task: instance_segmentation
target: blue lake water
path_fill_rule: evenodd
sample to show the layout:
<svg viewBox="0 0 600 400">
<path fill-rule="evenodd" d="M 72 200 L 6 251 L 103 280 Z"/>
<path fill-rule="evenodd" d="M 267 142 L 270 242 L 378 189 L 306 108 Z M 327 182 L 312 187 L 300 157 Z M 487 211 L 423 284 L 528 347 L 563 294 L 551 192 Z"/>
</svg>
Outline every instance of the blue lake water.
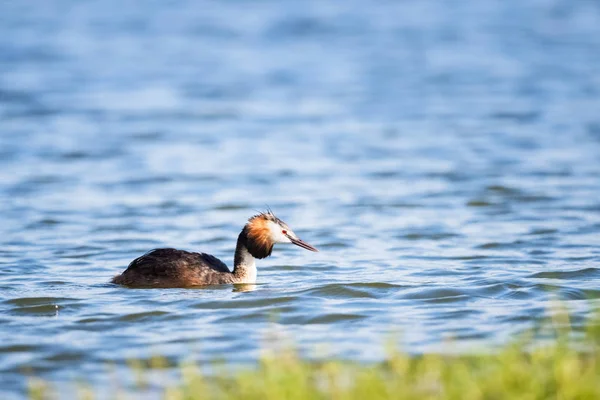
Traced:
<svg viewBox="0 0 600 400">
<path fill-rule="evenodd" d="M 577 331 L 600 298 L 600 4 L 592 1 L 322 1 L 129 2 L 53 0 L 0 3 L 0 379 L 4 398 L 21 398 L 31 375 L 62 385 L 82 379 L 101 388 L 127 360 L 162 354 L 175 363 L 189 357 L 202 362 L 222 358 L 237 364 L 253 363 L 273 335 L 290 339 L 308 356 L 316 351 L 362 362 L 382 359 L 386 340 L 397 332 L 399 344 L 408 352 L 463 351 L 494 348 L 548 318 L 552 299 L 559 298 L 572 313 L 571 325 Z M 273 257 L 259 261 L 259 284 L 252 288 L 129 290 L 109 283 L 132 259 L 156 246 L 210 252 L 231 266 L 236 237 L 248 217 L 268 206 L 320 253 L 276 245 Z"/>
</svg>

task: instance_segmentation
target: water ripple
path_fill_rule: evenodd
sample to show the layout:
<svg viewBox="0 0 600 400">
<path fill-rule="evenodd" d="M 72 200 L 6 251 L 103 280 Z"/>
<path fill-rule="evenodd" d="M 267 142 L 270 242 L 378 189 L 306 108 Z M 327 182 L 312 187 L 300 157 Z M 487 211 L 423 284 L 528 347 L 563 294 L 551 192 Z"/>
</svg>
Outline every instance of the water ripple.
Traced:
<svg viewBox="0 0 600 400">
<path fill-rule="evenodd" d="M 162 353 L 174 366 L 200 348 L 195 358 L 206 362 L 223 357 L 240 364 L 254 361 L 269 338 L 289 335 L 307 353 L 323 342 L 333 355 L 361 361 L 380 361 L 386 333 L 397 333 L 403 347 L 412 353 L 439 350 L 442 342 L 452 337 L 458 349 L 491 348 L 533 328 L 552 313 L 551 304 L 558 298 L 569 308 L 573 330 L 580 332 L 591 309 L 600 305 L 600 256 L 598 236 L 600 229 L 600 99 L 594 95 L 600 62 L 600 28 L 585 2 L 563 2 L 559 36 L 550 28 L 556 26 L 555 1 L 448 2 L 436 1 L 365 3 L 326 1 L 300 8 L 286 0 L 241 8 L 236 2 L 217 2 L 205 8 L 192 1 L 148 3 L 143 7 L 117 1 L 83 2 L 67 13 L 63 4 L 50 0 L 33 9 L 16 2 L 0 6 L 0 212 L 0 382 L 3 398 L 25 398 L 29 374 L 61 382 L 83 379 L 101 388 L 107 387 L 106 364 L 118 369 L 133 357 L 145 360 Z M 322 251 L 309 254 L 294 246 L 275 245 L 272 257 L 258 262 L 258 284 L 186 289 L 131 290 L 108 282 L 136 257 L 155 247 L 172 247 L 208 252 L 230 263 L 239 231 L 247 218 L 268 205 L 301 236 Z"/>
</svg>

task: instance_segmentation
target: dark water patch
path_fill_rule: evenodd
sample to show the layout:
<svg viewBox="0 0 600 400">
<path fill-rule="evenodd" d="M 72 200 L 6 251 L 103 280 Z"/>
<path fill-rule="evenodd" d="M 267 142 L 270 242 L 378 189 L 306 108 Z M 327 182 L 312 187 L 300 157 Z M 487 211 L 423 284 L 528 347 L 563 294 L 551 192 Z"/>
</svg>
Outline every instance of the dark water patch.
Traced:
<svg viewBox="0 0 600 400">
<path fill-rule="evenodd" d="M 512 289 L 510 284 L 504 283 L 498 283 L 483 285 L 474 283 L 476 288 L 476 292 L 478 296 L 493 297 L 500 297 L 508 292 Z"/>
<path fill-rule="evenodd" d="M 532 274 L 528 278 L 541 279 L 556 279 L 565 280 L 585 278 L 588 279 L 595 279 L 600 278 L 600 268 L 583 268 L 583 269 L 568 271 L 544 271 Z"/>
<path fill-rule="evenodd" d="M 441 240 L 455 238 L 461 236 L 455 233 L 449 232 L 431 232 L 431 230 L 426 230 L 422 232 L 418 232 L 406 233 L 398 236 L 399 239 L 414 240 Z"/>
<path fill-rule="evenodd" d="M 515 196 L 511 199 L 513 199 L 518 202 L 527 203 L 549 202 L 550 202 L 555 199 L 551 197 L 546 195 L 536 194 L 522 194 L 524 195 Z"/>
<path fill-rule="evenodd" d="M 300 273 L 305 272 L 306 270 L 305 266 L 299 265 L 278 265 L 273 267 L 281 271 L 294 271 Z M 264 268 L 268 270 L 268 267 Z"/>
<path fill-rule="evenodd" d="M 486 260 L 490 261 L 497 260 L 501 260 L 504 258 L 496 256 L 491 256 L 480 254 L 473 254 L 471 255 L 465 255 L 457 256 L 443 257 L 443 258 L 448 260 L 469 261 L 475 261 Z"/>
<path fill-rule="evenodd" d="M 123 322 L 134 322 L 155 321 L 165 321 L 169 318 L 164 318 L 167 316 L 173 316 L 169 312 L 157 310 L 152 311 L 128 314 L 118 317 L 117 320 Z"/>
<path fill-rule="evenodd" d="M 80 319 L 75 322 L 78 324 L 91 324 L 102 323 L 107 321 L 111 319 L 112 315 L 98 313 L 98 315 L 94 317 L 89 317 Z"/>
<path fill-rule="evenodd" d="M 59 310 L 59 306 L 55 304 L 48 304 L 44 305 L 28 306 L 15 307 L 9 310 L 10 313 L 16 315 L 44 316 L 54 316 L 58 314 Z"/>
<path fill-rule="evenodd" d="M 304 16 L 299 16 L 295 17 L 291 17 L 275 22 L 270 28 L 265 31 L 268 38 L 276 40 L 289 40 L 304 39 L 308 37 L 320 37 L 326 35 L 334 35 L 334 33 L 340 33 L 335 30 L 335 25 L 331 25 L 331 21 L 327 21 L 312 17 Z"/>
<path fill-rule="evenodd" d="M 450 335 L 451 340 L 461 341 L 478 340 L 482 340 L 486 338 L 488 334 L 487 332 L 476 332 L 469 328 L 465 328 L 454 332 Z"/>
<path fill-rule="evenodd" d="M 423 208 L 424 206 L 423 204 L 419 204 L 407 202 L 399 202 L 395 201 L 397 202 L 392 202 L 387 204 L 386 207 L 389 208 L 396 209 L 394 208 L 403 209 L 408 209 Z"/>
<path fill-rule="evenodd" d="M 508 186 L 502 185 L 490 185 L 485 188 L 486 192 L 488 192 L 491 194 L 495 194 L 509 196 L 514 196 L 522 192 L 519 189 Z"/>
<path fill-rule="evenodd" d="M 91 161 L 104 161 L 112 159 L 117 159 L 123 156 L 124 154 L 123 150 L 117 147 L 113 147 L 109 148 L 104 148 L 85 150 L 72 150 L 54 153 L 47 155 L 48 159 L 52 159 L 72 165 L 78 162 Z"/>
<path fill-rule="evenodd" d="M 529 235 L 548 235 L 553 234 L 558 232 L 558 229 L 548 228 L 538 228 L 530 230 Z"/>
<path fill-rule="evenodd" d="M 75 254 L 62 254 L 60 257 L 63 259 L 84 259 L 91 258 L 106 251 L 105 249 L 101 250 L 88 252 L 79 252 Z M 77 264 L 73 264 L 76 265 L 86 265 L 86 263 L 79 263 Z"/>
<path fill-rule="evenodd" d="M 539 299 L 543 298 L 546 302 L 548 301 L 550 292 L 556 289 L 548 285 L 541 285 L 528 283 L 511 284 L 509 286 L 510 290 L 497 297 L 500 299 L 525 300 L 532 299 Z"/>
<path fill-rule="evenodd" d="M 553 254 L 555 252 L 551 250 L 531 249 L 533 250 L 528 250 L 527 253 L 532 256 L 548 256 Z"/>
<path fill-rule="evenodd" d="M 157 203 L 155 206 L 157 209 L 165 211 L 174 211 L 176 215 L 181 215 L 195 211 L 195 208 L 189 206 L 189 205 L 173 200 L 168 200 Z"/>
<path fill-rule="evenodd" d="M 564 261 L 569 262 L 575 262 L 588 261 L 592 261 L 597 260 L 597 257 L 589 256 L 579 256 L 577 257 L 568 257 L 564 258 Z M 589 246 L 585 246 L 583 247 L 587 247 Z"/>
<path fill-rule="evenodd" d="M 432 267 L 415 269 L 415 270 L 408 273 L 412 276 L 421 277 L 427 277 L 434 278 L 444 276 L 450 277 L 451 276 L 473 276 L 474 272 L 469 269 L 458 268 L 454 266 L 447 266 L 449 267 L 436 268 Z"/>
<path fill-rule="evenodd" d="M 564 301 L 569 300 L 585 300 L 589 299 L 588 293 L 585 292 L 587 291 L 580 290 L 576 288 L 569 288 L 561 287 L 559 290 L 559 295 L 560 299 Z"/>
<path fill-rule="evenodd" d="M 501 250 L 505 249 L 508 250 L 514 250 L 522 248 L 527 246 L 530 244 L 525 241 L 519 239 L 511 242 L 491 242 L 482 244 L 474 247 L 477 249 L 488 250 L 496 249 Z"/>
<path fill-rule="evenodd" d="M 72 314 L 76 312 L 84 306 L 79 299 L 57 298 L 47 297 L 49 298 L 17 298 L 5 301 L 3 303 L 10 307 L 6 312 L 11 315 L 32 316 L 56 316 L 65 312 Z"/>
<path fill-rule="evenodd" d="M 600 299 L 600 289 L 582 289 L 582 292 L 585 298 L 591 300 L 593 300 Z"/>
<path fill-rule="evenodd" d="M 500 318 L 501 322 L 513 325 L 522 324 L 527 324 L 527 329 L 531 329 L 540 323 L 546 320 L 547 316 L 547 310 L 542 308 L 538 308 L 532 309 L 525 310 L 518 314 L 512 314 L 509 316 L 504 316 Z"/>
<path fill-rule="evenodd" d="M 47 269 L 46 265 L 39 264 L 35 261 L 31 259 L 20 259 L 15 261 L 14 260 L 14 264 L 7 264 L 3 265 L 0 271 L 0 276 L 5 275 L 6 277 L 10 276 L 12 278 L 18 279 L 22 279 L 23 277 L 32 275 L 36 273 L 43 273 L 43 271 Z"/>
<path fill-rule="evenodd" d="M 128 136 L 132 139 L 141 141 L 156 142 L 165 137 L 165 132 L 163 131 L 147 131 L 143 132 L 138 132 L 130 133 Z"/>
<path fill-rule="evenodd" d="M 334 251 L 340 249 L 348 248 L 352 247 L 347 243 L 338 241 L 331 241 L 329 242 L 323 243 L 319 243 L 319 249 L 321 249 L 321 251 L 328 250 Z"/>
<path fill-rule="evenodd" d="M 377 298 L 381 296 L 385 296 L 392 295 L 403 288 L 403 286 L 393 284 L 377 282 L 373 282 L 369 283 L 330 284 L 304 290 L 297 295 L 302 296 L 308 295 L 316 297 L 333 298 L 350 298 Z"/>
<path fill-rule="evenodd" d="M 507 247 L 506 244 L 504 244 L 496 242 L 489 242 L 491 243 L 486 243 L 476 246 L 476 248 L 481 249 L 493 249 L 498 248 Z"/>
<path fill-rule="evenodd" d="M 460 182 L 464 183 L 472 179 L 472 176 L 466 173 L 460 171 L 452 170 L 453 171 L 433 172 L 423 172 L 422 176 L 429 178 L 437 179 L 441 179 L 449 182 L 456 183 Z"/>
<path fill-rule="evenodd" d="M 13 345 L 4 345 L 0 346 L 0 353 L 20 353 L 37 352 L 43 350 L 44 346 L 37 344 L 15 344 Z"/>
<path fill-rule="evenodd" d="M 492 201 L 484 199 L 473 199 L 468 201 L 466 204 L 469 207 L 488 207 L 496 205 Z"/>
<path fill-rule="evenodd" d="M 30 119 L 42 119 L 55 116 L 61 113 L 60 109 L 50 107 L 45 105 L 39 104 L 32 104 L 27 107 L 23 109 L 14 109 L 5 110 L 3 114 L 3 118 L 7 120 Z"/>
<path fill-rule="evenodd" d="M 541 117 L 541 113 L 538 111 L 521 111 L 523 112 L 515 111 L 498 111 L 490 114 L 491 119 L 511 121 L 521 124 L 530 124 L 535 122 Z"/>
<path fill-rule="evenodd" d="M 160 357 L 159 361 L 156 356 L 144 357 L 136 357 L 134 364 L 131 360 L 128 360 L 130 365 L 141 370 L 149 370 L 154 368 L 156 369 L 165 368 L 163 369 L 171 368 L 175 368 L 179 366 L 180 361 L 177 357 L 166 355 Z"/>
<path fill-rule="evenodd" d="M 547 261 L 542 259 L 532 258 L 527 258 L 524 256 L 522 257 L 514 257 L 516 258 L 510 257 L 502 258 L 502 263 L 507 264 L 505 265 L 520 266 L 526 268 L 533 265 L 538 266 L 546 265 Z"/>
<path fill-rule="evenodd" d="M 69 151 L 60 154 L 60 158 L 61 158 L 68 161 L 73 161 L 80 160 L 88 158 L 92 158 L 92 154 L 82 151 Z"/>
<path fill-rule="evenodd" d="M 246 210 L 250 207 L 247 203 L 237 203 L 239 204 L 233 203 L 229 203 L 231 204 L 221 204 L 214 207 L 213 208 L 214 210 L 223 211 Z"/>
<path fill-rule="evenodd" d="M 174 178 L 171 176 L 149 176 L 145 177 L 141 177 L 128 179 L 123 181 L 119 182 L 119 185 L 129 188 L 133 188 L 141 186 L 149 185 L 162 184 L 173 182 Z"/>
<path fill-rule="evenodd" d="M 461 308 L 459 309 L 444 311 L 440 311 L 440 318 L 452 320 L 464 318 L 472 318 L 482 314 L 482 312 L 478 310 Z M 470 326 L 469 329 L 473 329 Z"/>
<path fill-rule="evenodd" d="M 275 321 L 285 323 L 288 318 L 295 318 L 295 315 L 299 314 L 303 314 L 305 312 L 304 307 L 299 305 L 300 301 L 295 301 L 296 305 L 292 305 L 282 306 L 275 305 L 271 307 L 270 306 L 268 310 L 271 320 L 271 321 Z"/>
<path fill-rule="evenodd" d="M 25 229 L 35 229 L 52 228 L 65 222 L 65 221 L 60 220 L 55 218 L 43 218 L 41 219 L 30 223 L 25 226 Z"/>
<path fill-rule="evenodd" d="M 295 171 L 291 169 L 282 169 L 278 171 L 277 170 L 276 174 L 278 177 L 285 178 L 291 178 L 298 175 L 299 174 Z"/>
<path fill-rule="evenodd" d="M 55 255 L 62 259 L 73 259 L 90 258 L 106 251 L 107 250 L 103 247 L 88 245 L 78 246 L 71 248 L 63 248 L 55 249 L 54 252 Z"/>
<path fill-rule="evenodd" d="M 391 171 L 378 171 L 370 172 L 367 176 L 377 179 L 386 179 L 395 178 L 403 175 L 400 171 L 389 170 Z"/>
<path fill-rule="evenodd" d="M 113 224 L 107 224 L 97 225 L 93 230 L 93 232 L 119 232 L 134 231 L 137 226 L 133 223 L 115 223 Z M 147 240 L 151 243 L 153 241 Z M 126 240 L 128 239 L 123 239 Z"/>
<path fill-rule="evenodd" d="M 0 103 L 16 104 L 23 105 L 39 105 L 40 101 L 38 97 L 32 93 L 27 91 L 15 90 L 11 90 L 3 88 L 0 88 Z"/>
<path fill-rule="evenodd" d="M 436 303 L 440 303 L 459 302 L 468 298 L 470 295 L 463 290 L 451 288 L 424 288 L 417 291 L 413 290 L 400 296 L 401 298 L 415 300 L 421 300 Z"/>
<path fill-rule="evenodd" d="M 87 358 L 87 353 L 82 351 L 74 351 L 64 350 L 56 354 L 49 355 L 43 358 L 43 361 L 53 364 L 53 363 L 70 362 L 75 362 L 83 360 Z"/>
<path fill-rule="evenodd" d="M 224 323 L 231 322 L 247 322 L 245 323 L 254 322 L 266 322 L 273 319 L 273 314 L 262 312 L 255 311 L 253 312 L 245 312 L 241 314 L 237 315 L 232 315 L 219 318 L 218 322 Z"/>
<path fill-rule="evenodd" d="M 79 300 L 73 298 L 45 297 L 24 297 L 22 298 L 15 298 L 3 301 L 3 304 L 18 306 L 33 306 L 51 304 L 56 304 L 68 302 L 75 302 Z"/>
<path fill-rule="evenodd" d="M 232 301 L 228 300 L 222 301 L 204 301 L 191 305 L 192 308 L 199 309 L 242 309 L 265 308 L 289 303 L 297 300 L 297 297 L 293 296 L 283 296 L 281 297 L 251 298 L 252 299 L 239 298 Z"/>
<path fill-rule="evenodd" d="M 315 324 L 343 323 L 356 321 L 361 320 L 366 317 L 362 315 L 352 314 L 340 314 L 332 313 L 303 319 L 297 322 L 299 323 L 308 325 Z"/>
</svg>

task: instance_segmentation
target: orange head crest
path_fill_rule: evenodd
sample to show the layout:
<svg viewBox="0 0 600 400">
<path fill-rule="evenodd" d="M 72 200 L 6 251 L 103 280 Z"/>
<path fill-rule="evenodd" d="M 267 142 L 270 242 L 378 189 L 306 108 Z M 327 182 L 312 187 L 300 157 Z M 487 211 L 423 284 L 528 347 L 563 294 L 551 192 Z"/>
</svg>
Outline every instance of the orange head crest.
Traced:
<svg viewBox="0 0 600 400">
<path fill-rule="evenodd" d="M 271 210 L 266 211 L 268 212 L 261 213 L 254 216 L 249 219 L 242 232 L 246 237 L 246 246 L 249 252 L 256 258 L 263 258 L 268 257 L 271 253 L 275 243 L 292 243 L 309 250 L 314 251 L 318 251 L 317 249 L 305 242 L 299 239 L 291 229 L 287 225 L 287 224 L 275 216 Z"/>
</svg>

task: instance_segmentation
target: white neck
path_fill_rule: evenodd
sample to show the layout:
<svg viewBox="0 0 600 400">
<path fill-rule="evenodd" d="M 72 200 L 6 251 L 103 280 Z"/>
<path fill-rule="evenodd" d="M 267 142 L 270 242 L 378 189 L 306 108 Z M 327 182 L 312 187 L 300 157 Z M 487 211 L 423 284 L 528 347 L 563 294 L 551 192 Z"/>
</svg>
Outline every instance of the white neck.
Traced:
<svg viewBox="0 0 600 400">
<path fill-rule="evenodd" d="M 238 241 L 235 254 L 233 275 L 234 275 L 236 283 L 256 283 L 257 271 L 255 259 L 249 252 L 246 247 L 245 244 Z"/>
</svg>

